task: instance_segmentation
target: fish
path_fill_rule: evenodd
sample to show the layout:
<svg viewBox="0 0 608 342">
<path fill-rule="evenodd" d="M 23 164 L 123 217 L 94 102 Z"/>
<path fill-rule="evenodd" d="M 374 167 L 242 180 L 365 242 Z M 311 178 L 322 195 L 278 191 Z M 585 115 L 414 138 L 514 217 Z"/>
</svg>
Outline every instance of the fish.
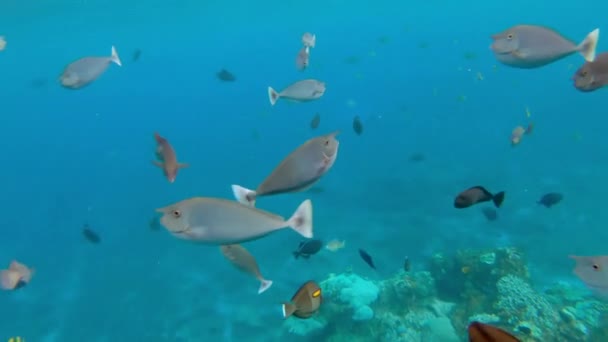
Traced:
<svg viewBox="0 0 608 342">
<path fill-rule="evenodd" d="M 4 36 L 0 36 L 0 51 L 2 51 L 6 48 L 7 42 Z"/>
<path fill-rule="evenodd" d="M 236 81 L 236 76 L 229 71 L 225 69 L 221 69 L 220 71 L 216 73 L 216 77 L 220 80 L 226 82 L 232 82 Z"/>
<path fill-rule="evenodd" d="M 142 50 L 138 48 L 136 48 L 133 52 L 132 56 L 132 60 L 133 62 L 137 62 L 140 58 L 142 53 Z"/>
<path fill-rule="evenodd" d="M 410 155 L 408 159 L 411 162 L 422 162 L 426 160 L 426 156 L 424 154 L 420 153 L 413 153 L 415 154 Z"/>
<path fill-rule="evenodd" d="M 484 203 L 482 202 L 492 201 L 497 208 L 501 206 L 504 200 L 505 192 L 503 191 L 499 192 L 494 195 L 487 190 L 481 186 L 474 186 L 464 191 L 457 195 L 454 201 L 454 207 L 460 209 L 469 207 L 478 203 Z"/>
<path fill-rule="evenodd" d="M 363 132 L 363 125 L 359 116 L 355 116 L 352 124 L 354 132 L 358 135 L 361 135 Z"/>
<path fill-rule="evenodd" d="M 324 82 L 314 79 L 305 79 L 294 83 L 279 92 L 275 91 L 272 87 L 268 86 L 268 95 L 271 106 L 274 106 L 279 99 L 282 98 L 298 102 L 306 102 L 316 100 L 320 98 L 325 94 L 326 86 Z"/>
<path fill-rule="evenodd" d="M 316 35 L 307 32 L 302 35 L 302 43 L 304 47 L 310 48 L 310 47 L 314 48 L 316 43 Z"/>
<path fill-rule="evenodd" d="M 160 223 L 159 218 L 155 216 L 151 218 L 148 224 L 149 229 L 154 231 L 159 230 L 161 226 Z"/>
<path fill-rule="evenodd" d="M 328 250 L 332 252 L 335 252 L 345 247 L 345 241 L 343 240 L 339 240 L 336 239 L 332 240 L 324 247 Z"/>
<path fill-rule="evenodd" d="M 25 265 L 15 260 L 13 260 L 10 264 L 8 269 L 0 271 L 0 287 L 4 290 L 15 290 L 20 288 L 28 284 L 31 280 L 34 274 L 34 269 L 30 269 Z"/>
<path fill-rule="evenodd" d="M 337 131 L 329 134 L 312 138 L 308 140 L 289 154 L 255 190 L 248 189 L 236 184 L 231 185 L 235 197 L 240 203 L 255 206 L 256 199 L 261 196 L 268 196 L 272 195 L 305 191 L 309 189 L 323 177 L 331 169 L 335 162 L 338 154 L 339 142 L 335 137 L 340 133 Z"/>
<path fill-rule="evenodd" d="M 549 208 L 557 204 L 563 200 L 563 195 L 560 193 L 553 192 L 545 194 L 541 197 L 539 201 L 537 201 L 537 204 L 545 206 L 547 208 Z"/>
<path fill-rule="evenodd" d="M 259 267 L 256 260 L 250 252 L 242 246 L 237 244 L 233 244 L 229 245 L 223 245 L 219 247 L 224 257 L 228 260 L 238 269 L 246 273 L 253 275 L 260 282 L 260 286 L 258 290 L 258 295 L 266 291 L 272 286 L 273 282 L 264 278 L 260 271 Z"/>
<path fill-rule="evenodd" d="M 405 272 L 409 272 L 411 269 L 411 262 L 409 258 L 409 257 L 406 256 L 405 258 L 403 267 Z"/>
<path fill-rule="evenodd" d="M 302 47 L 298 53 L 296 57 L 296 67 L 297 69 L 302 71 L 306 69 L 308 67 L 309 63 L 309 55 L 310 57 L 309 51 L 310 47 Z"/>
<path fill-rule="evenodd" d="M 160 222 L 170 233 L 176 237 L 187 240 L 214 245 L 221 245 L 236 244 L 259 239 L 279 230 L 289 227 L 305 238 L 313 238 L 313 215 L 312 202 L 307 199 L 302 202 L 291 217 L 287 220 L 280 216 L 233 201 L 219 198 L 201 197 L 193 197 L 155 210 L 162 215 Z"/>
<path fill-rule="evenodd" d="M 468 329 L 469 342 L 518 342 L 521 341 L 514 336 L 507 332 L 499 328 L 486 324 L 476 321 L 474 321 L 469 324 Z"/>
<path fill-rule="evenodd" d="M 574 86 L 576 89 L 582 92 L 591 92 L 602 88 L 608 85 L 608 52 L 604 52 L 599 54 L 598 54 L 594 61 L 590 62 L 585 62 L 581 67 L 577 69 L 572 78 Z"/>
<path fill-rule="evenodd" d="M 527 128 L 521 127 L 523 126 L 518 126 L 512 131 L 510 139 L 511 143 L 512 146 L 516 146 L 520 143 L 522 139 L 524 134 L 527 135 L 531 133 L 534 127 L 533 123 L 530 123 Z"/>
<path fill-rule="evenodd" d="M 317 129 L 320 123 L 320 114 L 318 113 L 317 112 L 311 121 L 310 124 L 311 129 Z"/>
<path fill-rule="evenodd" d="M 111 51 L 111 56 L 107 57 L 85 57 L 77 60 L 67 65 L 59 78 L 61 84 L 64 88 L 71 89 L 80 89 L 92 83 L 105 72 L 111 63 L 121 66 L 123 66 L 116 49 L 113 45 Z"/>
<path fill-rule="evenodd" d="M 284 319 L 294 316 L 298 318 L 305 319 L 309 318 L 315 314 L 319 309 L 322 302 L 322 290 L 316 282 L 310 280 L 301 285 L 300 287 L 293 296 L 289 302 L 284 302 L 282 305 L 282 310 Z"/>
<path fill-rule="evenodd" d="M 152 161 L 152 163 L 162 169 L 165 176 L 170 183 L 174 183 L 179 169 L 185 168 L 190 165 L 186 163 L 178 163 L 175 151 L 169 141 L 155 132 L 154 137 L 157 143 L 156 154 L 158 160 Z"/>
<path fill-rule="evenodd" d="M 481 210 L 483 214 L 488 221 L 496 221 L 498 217 L 498 213 L 496 209 L 489 207 L 485 207 Z"/>
<path fill-rule="evenodd" d="M 376 269 L 372 257 L 365 251 L 361 249 L 359 249 L 359 254 L 360 256 L 371 268 Z"/>
<path fill-rule="evenodd" d="M 583 56 L 586 61 L 594 61 L 596 52 L 595 52 L 599 36 L 599 29 L 596 29 L 589 33 L 579 45 L 564 37 L 558 32 L 549 28 L 533 25 L 517 25 L 491 36 L 493 41 L 490 47 L 498 61 L 506 65 L 511 67 L 528 69 L 541 67 L 561 59 L 578 52 Z"/>
<path fill-rule="evenodd" d="M 323 245 L 322 241 L 318 239 L 315 239 L 306 241 L 301 241 L 296 251 L 292 252 L 295 258 L 301 257 L 305 259 L 309 259 L 311 255 L 313 255 L 320 251 Z"/>
<path fill-rule="evenodd" d="M 10 337 L 8 340 L 8 342 L 26 342 L 24 338 L 18 336 L 16 337 Z"/>
<path fill-rule="evenodd" d="M 585 256 L 572 255 L 568 256 L 576 262 L 573 272 L 576 276 L 592 290 L 599 295 L 608 297 L 608 255 Z"/>
<path fill-rule="evenodd" d="M 82 232 L 85 239 L 90 242 L 94 244 L 98 244 L 101 242 L 101 238 L 96 232 L 92 230 L 88 224 L 85 224 L 83 227 Z"/>
</svg>

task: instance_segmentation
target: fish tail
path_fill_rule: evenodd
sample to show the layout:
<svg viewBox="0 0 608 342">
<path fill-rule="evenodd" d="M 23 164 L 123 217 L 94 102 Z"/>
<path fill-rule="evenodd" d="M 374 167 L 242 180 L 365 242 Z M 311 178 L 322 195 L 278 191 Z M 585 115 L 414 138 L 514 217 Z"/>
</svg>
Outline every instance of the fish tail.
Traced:
<svg viewBox="0 0 608 342">
<path fill-rule="evenodd" d="M 492 200 L 495 206 L 498 208 L 502 205 L 503 201 L 504 201 L 505 193 L 506 192 L 502 191 L 498 193 L 494 195 L 493 194 Z"/>
<path fill-rule="evenodd" d="M 270 103 L 273 107 L 275 105 L 280 96 L 273 88 L 269 86 L 268 89 L 268 94 Z"/>
<path fill-rule="evenodd" d="M 111 61 L 118 65 L 118 66 L 122 66 L 122 64 L 116 49 L 114 46 L 112 46 L 111 51 Z"/>
<path fill-rule="evenodd" d="M 581 43 L 577 47 L 577 49 L 580 53 L 585 59 L 587 61 L 592 63 L 595 59 L 596 53 L 596 49 L 599 38 L 599 28 L 596 29 L 589 33 Z"/>
<path fill-rule="evenodd" d="M 297 309 L 295 305 L 291 303 L 286 302 L 282 304 L 282 307 L 283 317 L 286 318 L 290 317 Z"/>
<path fill-rule="evenodd" d="M 312 223 L 313 215 L 312 202 L 308 199 L 301 203 L 287 223 L 289 226 L 301 235 L 306 238 L 313 238 L 313 227 Z"/>
<path fill-rule="evenodd" d="M 534 127 L 534 123 L 532 122 L 531 121 L 528 125 L 528 126 L 525 131 L 524 134 L 529 135 L 533 131 Z"/>
<path fill-rule="evenodd" d="M 292 252 L 292 255 L 293 253 L 295 259 L 299 259 L 298 258 L 300 255 L 300 253 L 296 251 Z"/>
<path fill-rule="evenodd" d="M 241 186 L 234 184 L 231 186 L 234 195 L 238 202 L 242 204 L 247 205 L 253 207 L 255 207 L 256 197 L 256 191 L 251 190 Z"/>
<path fill-rule="evenodd" d="M 260 294 L 264 292 L 270 288 L 272 286 L 273 282 L 274 281 L 263 279 L 263 277 L 260 281 L 261 283 L 258 292 L 258 294 Z"/>
</svg>

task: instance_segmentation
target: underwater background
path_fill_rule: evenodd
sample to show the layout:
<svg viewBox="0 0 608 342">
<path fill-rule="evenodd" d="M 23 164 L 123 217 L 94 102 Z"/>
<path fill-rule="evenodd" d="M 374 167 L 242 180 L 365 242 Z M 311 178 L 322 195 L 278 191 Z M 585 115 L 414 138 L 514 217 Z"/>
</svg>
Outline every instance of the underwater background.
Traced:
<svg viewBox="0 0 608 342">
<path fill-rule="evenodd" d="M 606 30 L 608 3 L 597 0 L 584 2 L 390 1 L 80 1 L 3 0 L 0 6 L 0 33 L 8 42 L 0 56 L 0 135 L 3 139 L 0 168 L 2 223 L 0 231 L 0 265 L 18 259 L 37 270 L 31 285 L 14 292 L 0 292 L 0 340 L 19 335 L 27 341 L 272 341 L 284 340 L 439 341 L 424 323 L 386 323 L 388 314 L 397 321 L 416 309 L 418 299 L 454 304 L 460 314 L 433 312 L 451 319 L 456 334 L 464 341 L 467 319 L 476 314 L 499 315 L 494 305 L 468 306 L 466 296 L 459 297 L 438 285 L 466 283 L 462 275 L 476 270 L 475 255 L 517 255 L 518 264 L 502 270 L 497 262 L 479 271 L 481 282 L 514 269 L 539 293 L 557 287 L 550 301 L 557 312 L 567 305 L 580 311 L 554 319 L 574 322 L 571 335 L 542 338 L 523 328 L 514 333 L 526 340 L 600 341 L 605 337 L 607 307 L 573 275 L 571 255 L 605 255 L 608 214 L 605 208 L 608 167 L 604 90 L 585 94 L 573 89 L 570 78 L 584 60 L 577 54 L 538 70 L 513 69 L 498 64 L 489 49 L 490 35 L 522 22 L 551 26 L 577 42 L 596 26 Z M 215 247 L 175 239 L 163 229 L 149 229 L 157 208 L 197 195 L 232 199 L 231 183 L 254 188 L 284 156 L 311 137 L 340 129 L 340 154 L 331 171 L 317 185 L 320 190 L 265 198 L 257 206 L 288 217 L 304 198 L 313 200 L 315 238 L 346 240 L 345 248 L 334 253 L 324 250 L 304 261 L 291 255 L 303 238 L 288 230 L 244 245 L 254 254 L 264 275 L 275 282 L 269 291 L 257 296 L 257 281 L 230 266 Z M 372 319 L 353 322 L 352 312 L 322 305 L 316 327 L 300 328 L 294 318 L 283 321 L 280 307 L 305 280 L 320 281 L 342 277 L 336 291 L 361 282 L 361 288 L 377 288 L 377 297 L 365 303 L 377 313 Z M 61 88 L 56 80 L 66 64 L 85 55 L 107 56 L 115 45 L 124 65 L 112 67 L 90 87 L 76 91 Z M 489 223 L 478 208 L 455 210 L 453 196 L 474 184 L 507 194 L 497 220 Z M 308 103 L 268 103 L 267 86 L 279 89 L 306 77 L 325 81 L 328 89 L 322 99 Z M 155 130 L 168 137 L 182 160 L 190 164 L 171 185 L 152 164 Z M 302 33 L 309 31 L 317 35 L 309 69 L 301 73 L 293 66 Z M 427 286 L 411 296 L 390 295 L 382 290 L 396 281 L 411 283 L 408 276 Z M 536 130 L 514 149 L 508 141 L 512 128 L 533 121 Z M 547 191 L 564 193 L 564 201 L 550 209 L 536 203 Z M 87 223 L 103 237 L 99 245 L 87 243 L 80 232 Z M 236 75 L 236 82 L 220 82 L 214 74 L 225 67 Z M 373 256 L 378 271 L 369 268 L 357 254 L 360 247 Z M 363 135 L 353 133 L 352 119 L 358 114 L 364 123 Z M 322 116 L 319 128 L 313 131 L 308 124 L 317 112 Z M 402 271 L 404 257 L 411 259 L 411 277 Z M 532 322 L 532 330 L 547 331 L 547 325 Z M 424 162 L 411 162 L 412 154 L 424 154 Z M 141 58 L 135 63 L 130 55 L 141 48 Z M 608 46 L 600 35 L 598 53 Z M 592 311 L 575 307 L 586 300 Z M 504 322 L 498 325 L 511 329 L 518 325 Z M 325 294 L 331 304 L 329 284 Z"/>
</svg>

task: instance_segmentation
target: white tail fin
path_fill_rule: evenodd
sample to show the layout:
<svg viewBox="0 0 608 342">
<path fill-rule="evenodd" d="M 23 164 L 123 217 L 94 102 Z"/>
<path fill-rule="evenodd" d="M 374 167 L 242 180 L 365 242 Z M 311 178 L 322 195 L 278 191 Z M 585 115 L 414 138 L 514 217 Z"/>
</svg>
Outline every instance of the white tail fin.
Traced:
<svg viewBox="0 0 608 342">
<path fill-rule="evenodd" d="M 274 106 L 279 98 L 280 96 L 273 88 L 269 86 L 268 89 L 268 94 L 269 100 L 272 106 Z"/>
<path fill-rule="evenodd" d="M 289 226 L 301 235 L 306 238 L 313 238 L 313 212 L 311 200 L 307 199 L 301 203 L 295 212 L 292 216 L 287 222 Z"/>
<path fill-rule="evenodd" d="M 113 45 L 111 51 L 111 61 L 118 65 L 118 66 L 122 66 L 122 64 L 116 49 Z"/>
<path fill-rule="evenodd" d="M 591 62 L 595 60 L 596 53 L 596 49 L 599 38 L 599 27 L 588 34 L 584 40 L 578 45 L 577 49 L 580 53 L 585 59 L 586 61 Z"/>
<path fill-rule="evenodd" d="M 260 281 L 261 283 L 258 292 L 259 295 L 269 289 L 272 285 L 274 283 L 270 280 L 262 279 Z"/>
<path fill-rule="evenodd" d="M 256 192 L 238 185 L 232 185 L 232 190 L 235 197 L 237 201 L 243 204 L 253 207 L 255 206 L 256 198 Z"/>
</svg>

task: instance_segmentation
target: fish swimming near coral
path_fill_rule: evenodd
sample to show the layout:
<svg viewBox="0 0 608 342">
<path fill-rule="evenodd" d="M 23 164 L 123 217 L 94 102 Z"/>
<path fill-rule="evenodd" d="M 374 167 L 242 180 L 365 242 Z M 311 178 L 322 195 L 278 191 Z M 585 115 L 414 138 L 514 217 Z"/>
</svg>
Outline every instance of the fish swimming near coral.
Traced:
<svg viewBox="0 0 608 342">
<path fill-rule="evenodd" d="M 306 241 L 301 241 L 296 251 L 293 252 L 293 254 L 296 259 L 300 257 L 305 259 L 309 259 L 311 255 L 318 253 L 321 249 L 323 245 L 322 241 L 318 239 L 315 239 Z"/>
<path fill-rule="evenodd" d="M 260 286 L 258 290 L 258 294 L 261 294 L 270 288 L 273 282 L 264 278 L 260 271 L 259 267 L 255 258 L 249 251 L 242 246 L 237 244 L 227 245 L 220 246 L 220 249 L 225 258 L 233 264 L 238 269 L 253 276 L 260 282 Z"/>
<path fill-rule="evenodd" d="M 575 260 L 576 264 L 572 272 L 591 289 L 600 296 L 604 297 L 608 297 L 608 255 L 585 256 L 569 255 L 571 259 Z"/>
<path fill-rule="evenodd" d="M 359 249 L 359 254 L 360 256 L 369 266 L 375 270 L 376 270 L 376 267 L 371 256 L 365 251 L 361 249 Z"/>
<path fill-rule="evenodd" d="M 311 280 L 303 284 L 296 292 L 290 302 L 286 302 L 282 304 L 283 317 L 286 318 L 293 316 L 304 319 L 309 318 L 318 311 L 322 302 L 322 291 L 318 284 Z"/>
<path fill-rule="evenodd" d="M 521 341 L 514 336 L 507 332 L 501 329 L 487 324 L 481 323 L 477 321 L 474 321 L 469 324 L 468 329 L 469 342 L 518 342 Z"/>
</svg>

